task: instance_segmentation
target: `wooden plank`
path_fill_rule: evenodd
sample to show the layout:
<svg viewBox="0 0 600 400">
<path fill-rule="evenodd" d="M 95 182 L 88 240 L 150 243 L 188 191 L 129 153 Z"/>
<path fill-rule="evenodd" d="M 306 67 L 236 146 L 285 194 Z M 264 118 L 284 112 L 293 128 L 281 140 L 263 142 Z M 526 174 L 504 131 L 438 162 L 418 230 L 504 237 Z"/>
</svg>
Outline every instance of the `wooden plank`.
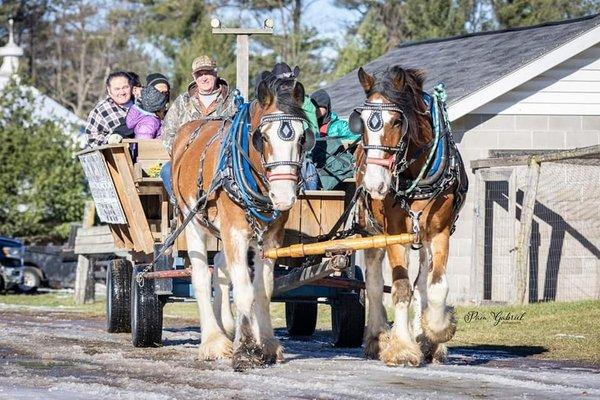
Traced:
<svg viewBox="0 0 600 400">
<path fill-rule="evenodd" d="M 472 170 L 484 168 L 509 166 L 526 165 L 530 164 L 530 160 L 533 156 L 539 162 L 544 162 L 562 160 L 587 156 L 596 154 L 600 154 L 600 145 L 595 145 L 586 147 L 554 152 L 550 152 L 542 154 L 517 156 L 513 157 L 503 157 L 483 159 L 476 160 L 472 160 L 470 164 Z"/>
<path fill-rule="evenodd" d="M 75 304 L 93 303 L 95 295 L 94 284 L 95 284 L 94 277 L 94 261 L 88 257 L 83 255 L 78 255 L 78 262 L 76 272 L 76 277 L 74 297 Z"/>
<path fill-rule="evenodd" d="M 285 225 L 284 245 L 299 243 L 300 239 L 301 206 L 302 201 L 298 200 L 289 211 L 288 218 Z"/>
<path fill-rule="evenodd" d="M 108 225 L 102 225 L 100 226 L 94 226 L 87 228 L 79 228 L 77 235 L 79 237 L 88 236 L 109 235 L 110 235 L 110 229 Z"/>
<path fill-rule="evenodd" d="M 324 259 L 320 263 L 304 268 L 296 268 L 287 274 L 275 279 L 274 284 L 273 297 L 285 292 L 310 283 L 330 275 L 335 272 L 346 268 L 349 264 L 345 258 L 341 257 L 339 258 Z"/>
<path fill-rule="evenodd" d="M 114 243 L 105 243 L 99 245 L 93 244 L 95 245 L 86 245 L 78 247 L 75 254 L 85 255 L 104 254 L 111 254 L 122 250 L 115 247 Z"/>
<path fill-rule="evenodd" d="M 345 197 L 343 194 L 339 199 L 333 198 L 321 198 L 321 207 L 320 234 L 324 234 L 328 233 L 334 226 L 342 214 L 344 210 Z"/>
<path fill-rule="evenodd" d="M 303 237 L 302 242 L 308 241 L 311 242 L 315 242 L 314 238 L 319 235 L 320 231 L 321 205 L 321 198 L 303 198 L 301 201 L 301 216 L 300 231 Z"/>
<path fill-rule="evenodd" d="M 529 250 L 530 244 L 532 223 L 540 173 L 540 163 L 533 157 L 529 166 L 528 175 L 528 181 L 524 197 L 521 216 L 521 224 L 516 247 L 517 252 L 516 261 L 516 299 L 514 299 L 517 304 L 524 304 L 526 301 L 527 283 L 529 259 Z"/>
<path fill-rule="evenodd" d="M 138 160 L 157 160 L 168 161 L 170 158 L 163 145 L 161 140 L 136 140 L 138 151 L 137 156 Z"/>
<path fill-rule="evenodd" d="M 162 192 L 160 196 L 161 212 L 161 231 L 162 235 L 161 242 L 164 242 L 169 232 L 169 206 L 168 195 L 162 187 Z"/>
<path fill-rule="evenodd" d="M 150 228 L 147 221 L 139 198 L 137 194 L 135 185 L 132 174 L 133 170 L 129 152 L 122 148 L 120 149 L 113 149 L 112 154 L 118 173 L 113 178 L 119 182 L 116 186 L 121 186 L 118 190 L 120 199 L 124 208 L 128 222 L 129 227 L 133 234 L 135 249 L 137 251 L 141 251 L 147 254 L 152 254 L 154 242 Z"/>
<path fill-rule="evenodd" d="M 121 225 L 109 225 L 111 233 L 115 242 L 115 246 L 120 249 L 127 250 L 133 250 L 134 246 L 133 247 L 133 242 L 129 233 L 125 226 Z"/>
</svg>

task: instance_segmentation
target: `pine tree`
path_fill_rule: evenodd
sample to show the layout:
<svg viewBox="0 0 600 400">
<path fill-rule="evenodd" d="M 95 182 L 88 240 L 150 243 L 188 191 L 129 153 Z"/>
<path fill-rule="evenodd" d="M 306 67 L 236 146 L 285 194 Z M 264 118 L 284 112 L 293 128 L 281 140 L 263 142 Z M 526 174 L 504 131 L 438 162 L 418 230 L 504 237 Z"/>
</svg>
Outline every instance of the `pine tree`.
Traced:
<svg viewBox="0 0 600 400">
<path fill-rule="evenodd" d="M 86 192 L 83 173 L 78 161 L 73 155 L 75 147 L 72 139 L 64 133 L 59 125 L 52 121 L 34 116 L 34 109 L 38 106 L 31 92 L 21 86 L 11 83 L 3 88 L 0 99 L 0 158 L 2 165 L 0 172 L 0 234 L 19 237 L 44 236 L 64 238 L 68 235 L 70 223 L 80 221 Z"/>
<path fill-rule="evenodd" d="M 493 8 L 497 21 L 500 27 L 505 28 L 533 25 L 546 22 L 555 21 L 579 17 L 590 14 L 600 12 L 600 1 L 596 0 L 492 0 Z"/>
</svg>

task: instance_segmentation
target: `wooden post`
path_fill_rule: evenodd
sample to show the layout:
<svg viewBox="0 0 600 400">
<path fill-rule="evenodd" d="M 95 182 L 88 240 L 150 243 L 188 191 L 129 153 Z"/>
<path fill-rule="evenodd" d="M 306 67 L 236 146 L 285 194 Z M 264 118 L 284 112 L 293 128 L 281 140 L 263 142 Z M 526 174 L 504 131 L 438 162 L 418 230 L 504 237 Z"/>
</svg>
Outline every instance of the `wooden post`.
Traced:
<svg viewBox="0 0 600 400">
<path fill-rule="evenodd" d="M 248 84 L 249 80 L 248 76 L 249 52 L 249 36 L 252 35 L 261 34 L 272 35 L 273 31 L 272 20 L 266 20 L 264 28 L 221 28 L 219 20 L 214 20 L 210 22 L 213 27 L 212 32 L 214 34 L 229 34 L 236 35 L 236 69 L 236 87 L 247 102 L 249 94 Z"/>
<path fill-rule="evenodd" d="M 236 85 L 238 89 L 246 101 L 248 98 L 248 85 L 249 77 L 248 79 L 249 47 L 249 35 L 237 34 L 236 59 L 236 66 L 237 70 L 236 75 Z"/>
<path fill-rule="evenodd" d="M 93 303 L 95 299 L 94 280 L 94 261 L 91 257 L 84 255 L 79 255 L 78 258 L 76 273 L 74 300 L 76 304 Z M 93 201 L 86 201 L 85 206 L 82 225 L 82 229 L 92 227 L 94 224 L 95 212 L 95 206 Z"/>
<path fill-rule="evenodd" d="M 516 245 L 516 297 L 514 300 L 519 304 L 525 304 L 527 301 L 526 297 L 528 281 L 529 251 L 531 234 L 531 229 L 538 186 L 540 171 L 540 163 L 535 157 L 531 157 L 528 170 L 528 180 L 523 202 L 521 216 L 521 223 Z"/>
</svg>

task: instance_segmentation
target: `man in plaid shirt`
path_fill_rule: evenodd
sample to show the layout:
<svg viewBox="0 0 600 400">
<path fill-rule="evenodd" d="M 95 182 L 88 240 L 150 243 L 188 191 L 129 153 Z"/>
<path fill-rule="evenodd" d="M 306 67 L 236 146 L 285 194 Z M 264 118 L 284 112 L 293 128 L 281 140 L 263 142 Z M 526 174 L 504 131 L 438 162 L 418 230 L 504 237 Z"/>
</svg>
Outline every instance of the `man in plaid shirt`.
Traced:
<svg viewBox="0 0 600 400">
<path fill-rule="evenodd" d="M 108 95 L 106 99 L 99 101 L 89 114 L 86 123 L 85 130 L 88 140 L 88 146 L 93 147 L 100 146 L 109 143 L 117 143 L 121 141 L 122 137 L 127 135 L 125 121 L 128 108 L 132 105 L 132 89 L 130 76 L 124 72 L 118 71 L 110 74 L 106 81 L 107 91 Z"/>
</svg>

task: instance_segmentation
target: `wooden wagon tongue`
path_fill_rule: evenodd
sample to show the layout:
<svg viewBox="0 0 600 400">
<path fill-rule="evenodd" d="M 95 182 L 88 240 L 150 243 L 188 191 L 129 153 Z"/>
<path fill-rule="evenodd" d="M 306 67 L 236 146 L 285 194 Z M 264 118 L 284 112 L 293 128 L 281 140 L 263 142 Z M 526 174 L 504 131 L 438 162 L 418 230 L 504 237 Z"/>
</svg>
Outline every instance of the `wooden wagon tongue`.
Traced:
<svg viewBox="0 0 600 400">
<path fill-rule="evenodd" d="M 382 234 L 369 237 L 361 237 L 341 239 L 309 244 L 297 244 L 287 247 L 265 250 L 263 254 L 264 258 L 276 259 L 282 257 L 290 257 L 294 258 L 331 253 L 350 252 L 360 250 L 375 248 L 382 248 L 389 245 L 400 244 L 412 244 L 415 238 L 415 234 L 409 233 L 394 235 L 386 235 Z"/>
</svg>

